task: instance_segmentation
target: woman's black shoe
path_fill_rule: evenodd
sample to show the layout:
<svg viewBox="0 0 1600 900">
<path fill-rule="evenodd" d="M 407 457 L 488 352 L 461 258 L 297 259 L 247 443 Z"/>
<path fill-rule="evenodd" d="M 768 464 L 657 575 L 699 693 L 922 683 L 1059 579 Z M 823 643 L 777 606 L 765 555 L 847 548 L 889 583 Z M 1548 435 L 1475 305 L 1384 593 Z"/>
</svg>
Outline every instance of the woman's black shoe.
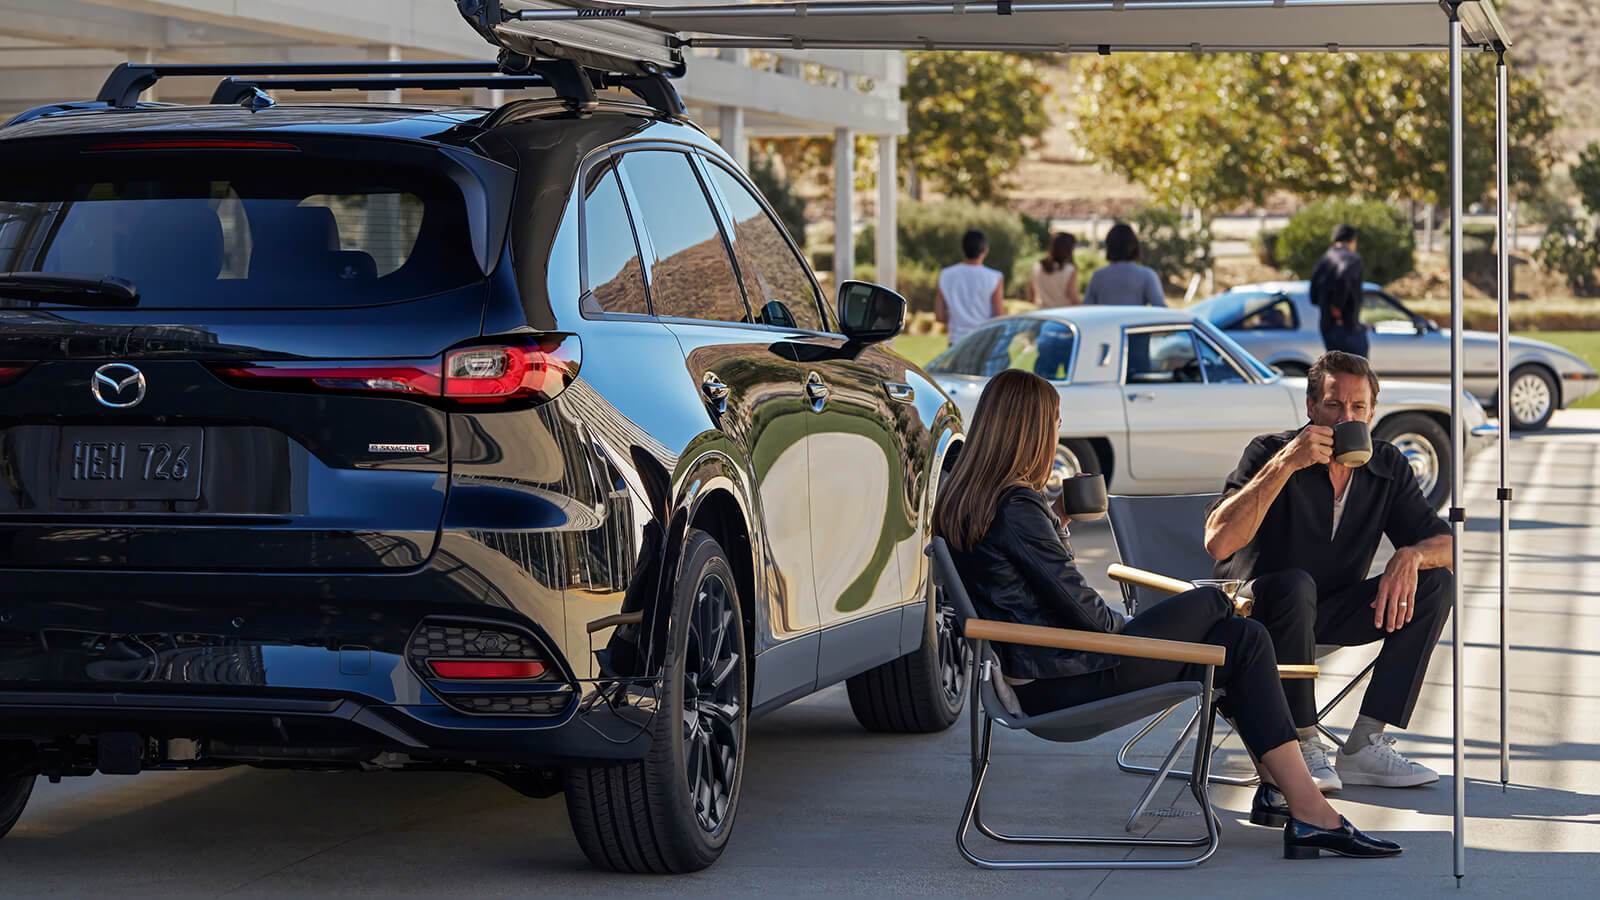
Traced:
<svg viewBox="0 0 1600 900">
<path fill-rule="evenodd" d="M 1250 823 L 1255 825 L 1280 828 L 1286 825 L 1292 817 L 1285 796 L 1276 786 L 1262 782 L 1258 787 L 1252 800 L 1249 818 Z"/>
<path fill-rule="evenodd" d="M 1401 854 L 1402 848 L 1396 843 L 1367 835 L 1354 827 L 1348 820 L 1341 817 L 1341 826 L 1336 829 L 1323 829 L 1291 818 L 1284 828 L 1284 855 L 1286 859 L 1304 859 L 1315 858 L 1324 850 L 1348 857 L 1363 858 L 1378 858 Z"/>
</svg>

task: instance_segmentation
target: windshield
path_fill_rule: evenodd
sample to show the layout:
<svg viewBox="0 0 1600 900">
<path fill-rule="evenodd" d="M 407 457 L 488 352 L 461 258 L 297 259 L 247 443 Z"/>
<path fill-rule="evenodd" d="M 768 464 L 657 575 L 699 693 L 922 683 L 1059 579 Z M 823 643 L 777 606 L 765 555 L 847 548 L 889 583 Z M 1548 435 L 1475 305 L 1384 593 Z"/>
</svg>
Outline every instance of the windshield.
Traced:
<svg viewBox="0 0 1600 900">
<path fill-rule="evenodd" d="M 481 279 L 471 248 L 462 195 L 447 179 L 425 171 L 325 160 L 298 160 L 298 166 L 238 153 L 232 156 L 187 158 L 183 164 L 121 159 L 57 174 L 28 171 L 19 165 L 0 177 L 0 273 L 31 271 L 115 276 L 134 283 L 141 308 L 320 307 L 376 304 L 431 295 Z M 0 297 L 0 305 L 18 306 L 22 301 Z"/>
<path fill-rule="evenodd" d="M 1253 371 L 1264 381 L 1270 381 L 1279 378 L 1279 373 L 1259 360 L 1235 341 L 1225 332 L 1203 319 L 1197 319 L 1195 325 L 1216 343 L 1221 346 L 1232 356 Z"/>
</svg>

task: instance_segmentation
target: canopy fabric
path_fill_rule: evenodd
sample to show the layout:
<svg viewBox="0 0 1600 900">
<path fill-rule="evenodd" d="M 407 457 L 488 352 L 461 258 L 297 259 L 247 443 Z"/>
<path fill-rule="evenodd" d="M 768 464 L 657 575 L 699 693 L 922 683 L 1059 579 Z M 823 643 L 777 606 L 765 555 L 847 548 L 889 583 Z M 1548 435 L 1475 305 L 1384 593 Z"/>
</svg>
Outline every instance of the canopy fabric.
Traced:
<svg viewBox="0 0 1600 900">
<path fill-rule="evenodd" d="M 1448 51 L 1448 35 L 1440 0 L 1018 0 L 971 3 L 906 0 L 836 0 L 832 2 L 633 4 L 591 0 L 503 0 L 501 6 L 508 19 L 493 28 L 505 43 L 543 39 L 558 43 L 577 28 L 601 29 L 618 37 L 625 32 L 641 42 L 674 49 L 673 36 L 689 46 L 815 49 L 966 49 L 1080 53 L 1141 52 Z M 1510 47 L 1509 37 L 1489 0 L 1466 0 L 1459 5 L 1465 44 L 1487 49 Z"/>
</svg>

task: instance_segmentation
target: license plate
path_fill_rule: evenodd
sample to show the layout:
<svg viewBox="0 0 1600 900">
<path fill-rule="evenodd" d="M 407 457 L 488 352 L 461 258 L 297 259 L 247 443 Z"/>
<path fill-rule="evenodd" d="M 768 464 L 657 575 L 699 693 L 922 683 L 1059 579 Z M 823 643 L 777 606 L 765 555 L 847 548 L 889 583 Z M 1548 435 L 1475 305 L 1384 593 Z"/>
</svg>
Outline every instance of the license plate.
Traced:
<svg viewBox="0 0 1600 900">
<path fill-rule="evenodd" d="M 57 496 L 62 499 L 154 500 L 193 500 L 198 499 L 203 452 L 203 429 L 199 427 L 63 427 L 57 473 Z"/>
</svg>

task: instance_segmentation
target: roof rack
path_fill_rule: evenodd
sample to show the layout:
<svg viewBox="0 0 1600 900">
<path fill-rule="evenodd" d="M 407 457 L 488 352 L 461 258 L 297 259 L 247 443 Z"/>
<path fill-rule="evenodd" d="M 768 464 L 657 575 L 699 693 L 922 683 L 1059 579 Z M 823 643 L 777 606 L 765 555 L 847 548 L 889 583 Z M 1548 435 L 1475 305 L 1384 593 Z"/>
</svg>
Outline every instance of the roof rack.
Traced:
<svg viewBox="0 0 1600 900">
<path fill-rule="evenodd" d="M 641 72 L 618 72 L 581 65 L 568 59 L 536 59 L 503 48 L 497 60 L 223 64 L 123 64 L 113 68 L 95 101 L 126 110 L 140 106 L 139 96 L 164 77 L 199 76 L 224 76 L 211 97 L 212 104 L 236 104 L 258 110 L 274 104 L 267 90 L 303 91 L 424 89 L 451 90 L 473 87 L 514 90 L 546 86 L 579 109 L 591 109 L 597 104 L 596 90 L 615 87 L 628 90 L 665 115 L 680 116 L 686 111 L 680 96 L 661 70 L 651 65 L 640 66 Z"/>
</svg>

